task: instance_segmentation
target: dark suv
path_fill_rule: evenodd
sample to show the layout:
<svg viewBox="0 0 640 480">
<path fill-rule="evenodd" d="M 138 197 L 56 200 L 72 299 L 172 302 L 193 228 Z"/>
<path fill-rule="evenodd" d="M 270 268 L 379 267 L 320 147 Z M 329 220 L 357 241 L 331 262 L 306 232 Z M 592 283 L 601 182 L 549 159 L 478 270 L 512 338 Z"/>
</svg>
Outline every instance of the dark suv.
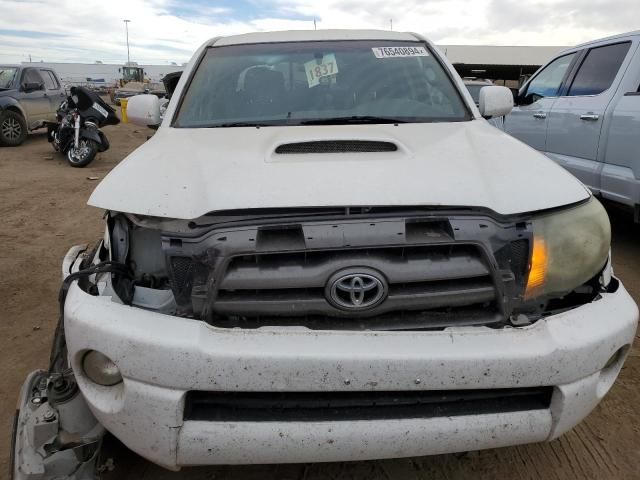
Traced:
<svg viewBox="0 0 640 480">
<path fill-rule="evenodd" d="M 20 65 L 0 65 L 0 145 L 9 146 L 17 146 L 24 142 L 28 132 L 40 126 L 44 120 L 55 121 L 56 111 L 59 105 L 65 97 L 64 89 L 59 79 L 53 70 L 45 68 L 28 67 Z"/>
</svg>

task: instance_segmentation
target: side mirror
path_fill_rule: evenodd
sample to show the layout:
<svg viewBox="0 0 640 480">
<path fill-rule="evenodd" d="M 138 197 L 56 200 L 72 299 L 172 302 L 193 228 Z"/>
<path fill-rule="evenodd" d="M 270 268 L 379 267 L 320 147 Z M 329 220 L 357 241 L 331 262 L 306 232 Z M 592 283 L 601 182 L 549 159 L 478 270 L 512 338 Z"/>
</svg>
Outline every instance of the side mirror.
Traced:
<svg viewBox="0 0 640 480">
<path fill-rule="evenodd" d="M 489 86 L 481 88 L 479 95 L 479 108 L 481 115 L 485 118 L 498 117 L 505 116 L 510 113 L 514 105 L 514 101 L 512 93 L 508 88 L 501 86 Z"/>
<path fill-rule="evenodd" d="M 34 82 L 27 82 L 22 84 L 22 89 L 25 93 L 29 93 L 30 92 L 44 89 L 44 85 L 42 83 Z"/>
<path fill-rule="evenodd" d="M 157 96 L 149 94 L 143 94 L 130 97 L 127 104 L 127 117 L 131 123 L 142 126 L 157 126 L 161 123 L 160 112 L 160 102 Z"/>
</svg>

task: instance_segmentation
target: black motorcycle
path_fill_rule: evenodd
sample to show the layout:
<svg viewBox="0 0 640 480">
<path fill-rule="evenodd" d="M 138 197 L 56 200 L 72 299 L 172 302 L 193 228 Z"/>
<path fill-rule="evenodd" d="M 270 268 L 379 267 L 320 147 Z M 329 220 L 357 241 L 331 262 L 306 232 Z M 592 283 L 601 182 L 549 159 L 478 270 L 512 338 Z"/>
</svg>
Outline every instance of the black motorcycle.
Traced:
<svg viewBox="0 0 640 480">
<path fill-rule="evenodd" d="M 71 87 L 69 96 L 62 102 L 57 111 L 57 122 L 47 122 L 48 138 L 55 150 L 66 154 L 69 164 L 74 167 L 85 167 L 94 159 L 97 153 L 106 151 L 109 147 L 108 139 L 100 129 L 107 125 L 117 125 L 120 121 L 114 109 L 105 102 L 95 93 L 83 87 Z"/>
</svg>

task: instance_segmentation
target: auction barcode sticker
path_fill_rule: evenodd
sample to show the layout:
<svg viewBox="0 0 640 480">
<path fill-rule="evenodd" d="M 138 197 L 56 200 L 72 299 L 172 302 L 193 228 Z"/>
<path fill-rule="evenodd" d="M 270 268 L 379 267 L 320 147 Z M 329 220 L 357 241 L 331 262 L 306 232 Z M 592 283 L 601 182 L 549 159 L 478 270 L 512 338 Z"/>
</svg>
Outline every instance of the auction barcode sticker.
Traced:
<svg viewBox="0 0 640 480">
<path fill-rule="evenodd" d="M 409 46 L 405 46 L 401 47 L 376 47 L 372 48 L 374 55 L 378 58 L 391 58 L 414 57 L 423 57 L 430 56 L 425 47 L 421 46 L 413 47 Z"/>
</svg>

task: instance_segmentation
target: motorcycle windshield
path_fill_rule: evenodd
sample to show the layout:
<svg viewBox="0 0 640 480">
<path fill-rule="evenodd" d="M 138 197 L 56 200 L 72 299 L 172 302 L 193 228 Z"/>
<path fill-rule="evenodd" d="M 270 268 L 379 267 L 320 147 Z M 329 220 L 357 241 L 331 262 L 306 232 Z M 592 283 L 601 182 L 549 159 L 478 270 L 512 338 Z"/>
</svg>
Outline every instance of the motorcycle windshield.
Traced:
<svg viewBox="0 0 640 480">
<path fill-rule="evenodd" d="M 72 96 L 81 116 L 86 120 L 94 121 L 100 127 L 118 124 L 120 120 L 117 116 L 115 110 L 102 99 L 97 93 L 82 87 L 74 87 L 71 92 Z"/>
</svg>

